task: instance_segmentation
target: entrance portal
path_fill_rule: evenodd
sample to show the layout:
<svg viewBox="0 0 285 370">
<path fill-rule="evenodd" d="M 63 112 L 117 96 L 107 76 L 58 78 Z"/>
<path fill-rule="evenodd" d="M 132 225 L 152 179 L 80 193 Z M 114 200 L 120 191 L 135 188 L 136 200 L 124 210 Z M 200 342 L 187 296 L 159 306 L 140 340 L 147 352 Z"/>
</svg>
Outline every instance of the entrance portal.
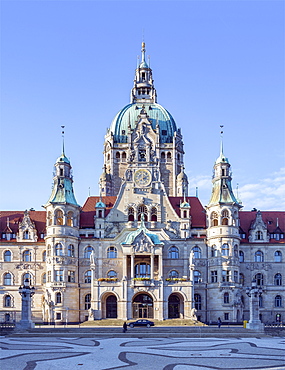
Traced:
<svg viewBox="0 0 285 370">
<path fill-rule="evenodd" d="M 176 295 L 172 294 L 169 296 L 168 303 L 168 318 L 170 319 L 179 318 L 180 316 L 180 298 Z"/>
<path fill-rule="evenodd" d="M 134 319 L 143 318 L 153 318 L 153 300 L 149 295 L 145 294 L 139 294 L 134 298 L 133 303 L 133 317 Z"/>
<path fill-rule="evenodd" d="M 106 302 L 106 318 L 117 318 L 117 300 L 116 296 L 112 295 L 111 295 L 107 297 Z"/>
</svg>

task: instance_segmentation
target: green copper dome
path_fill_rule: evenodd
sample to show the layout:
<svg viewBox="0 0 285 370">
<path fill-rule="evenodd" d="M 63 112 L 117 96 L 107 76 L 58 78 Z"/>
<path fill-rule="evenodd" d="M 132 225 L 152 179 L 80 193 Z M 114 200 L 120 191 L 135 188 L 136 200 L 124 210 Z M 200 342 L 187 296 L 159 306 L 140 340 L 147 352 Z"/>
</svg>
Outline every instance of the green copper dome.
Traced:
<svg viewBox="0 0 285 370">
<path fill-rule="evenodd" d="M 65 156 L 64 152 L 63 155 L 62 153 L 60 157 L 58 157 L 58 160 L 57 158 L 56 163 L 63 162 L 69 164 L 70 164 L 70 163 L 69 159 Z"/>
<path fill-rule="evenodd" d="M 146 114 L 147 114 L 152 124 L 152 128 L 156 131 L 156 126 L 158 122 L 160 134 L 160 143 L 172 143 L 174 134 L 177 130 L 176 124 L 173 118 L 169 112 L 164 108 L 160 105 L 156 103 L 132 103 L 134 104 L 129 104 L 119 111 L 113 120 L 110 129 L 114 136 L 115 142 L 122 143 L 127 142 L 128 127 L 130 123 L 132 129 L 134 129 L 136 125 L 137 118 L 141 111 L 144 105 Z"/>
</svg>

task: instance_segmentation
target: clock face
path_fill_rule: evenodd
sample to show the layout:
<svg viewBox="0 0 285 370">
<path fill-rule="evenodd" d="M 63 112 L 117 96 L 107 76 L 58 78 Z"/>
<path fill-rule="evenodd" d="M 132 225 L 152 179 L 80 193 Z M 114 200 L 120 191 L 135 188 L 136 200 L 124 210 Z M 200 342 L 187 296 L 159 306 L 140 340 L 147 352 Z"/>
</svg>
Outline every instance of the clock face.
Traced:
<svg viewBox="0 0 285 370">
<path fill-rule="evenodd" d="M 137 186 L 148 186 L 151 181 L 151 176 L 149 171 L 144 169 L 140 169 L 136 171 L 134 176 L 134 180 Z"/>
</svg>

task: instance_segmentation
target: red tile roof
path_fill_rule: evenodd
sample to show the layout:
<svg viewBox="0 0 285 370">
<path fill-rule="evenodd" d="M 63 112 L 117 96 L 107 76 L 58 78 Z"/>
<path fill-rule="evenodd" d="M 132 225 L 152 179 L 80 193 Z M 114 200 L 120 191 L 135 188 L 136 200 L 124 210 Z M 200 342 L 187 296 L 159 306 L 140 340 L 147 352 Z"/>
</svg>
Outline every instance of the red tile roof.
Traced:
<svg viewBox="0 0 285 370">
<path fill-rule="evenodd" d="M 100 201 L 100 197 L 98 196 L 90 196 L 92 197 L 88 197 L 85 203 L 82 208 L 82 210 L 80 216 L 80 227 L 83 228 L 94 228 L 94 224 L 95 208 L 96 203 Z M 105 215 L 106 217 L 114 205 L 117 198 L 116 196 L 106 196 L 101 198 L 102 202 L 106 205 L 106 207 Z"/>
<path fill-rule="evenodd" d="M 275 232 L 277 228 L 277 221 L 280 230 L 285 234 L 285 212 L 281 211 L 261 211 L 262 219 L 265 223 L 270 234 Z M 255 220 L 257 211 L 240 211 L 239 215 L 240 219 L 240 226 L 243 232 L 246 233 L 246 239 L 243 239 L 244 242 L 248 240 L 248 234 L 252 224 Z M 274 239 L 270 239 L 270 242 L 285 243 L 285 238 L 278 241 Z"/>
<path fill-rule="evenodd" d="M 186 201 L 190 204 L 190 211 L 192 227 L 195 228 L 205 228 L 206 226 L 206 214 L 204 209 L 200 201 L 197 197 L 186 197 Z M 169 197 L 170 202 L 174 209 L 180 218 L 180 204 L 184 201 L 184 197 Z"/>
<path fill-rule="evenodd" d="M 24 211 L 0 211 L 0 232 L 2 233 L 6 233 L 7 231 L 7 220 L 9 217 L 9 227 L 13 233 L 17 234 L 19 226 L 19 224 L 23 219 L 24 215 Z M 29 211 L 29 214 L 32 222 L 34 223 L 38 233 L 38 237 L 40 240 L 40 235 L 41 233 L 45 233 L 46 225 L 46 212 L 44 211 Z"/>
</svg>

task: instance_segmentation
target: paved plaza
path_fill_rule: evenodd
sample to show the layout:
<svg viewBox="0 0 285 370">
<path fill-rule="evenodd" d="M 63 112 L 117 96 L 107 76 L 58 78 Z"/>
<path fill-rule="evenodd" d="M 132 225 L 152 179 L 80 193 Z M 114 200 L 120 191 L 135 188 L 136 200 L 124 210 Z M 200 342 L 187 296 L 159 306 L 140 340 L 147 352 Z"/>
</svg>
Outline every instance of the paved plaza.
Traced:
<svg viewBox="0 0 285 370">
<path fill-rule="evenodd" d="M 54 370 L 59 369 L 63 370 L 84 369 L 106 370 L 117 369 L 140 370 L 154 370 L 223 369 L 279 369 L 285 369 L 285 338 L 276 337 L 248 338 L 233 338 L 229 339 L 219 338 L 114 338 L 103 337 L 85 338 L 79 337 L 67 338 L 60 337 L 52 338 L 48 337 L 28 337 L 18 338 L 0 337 L 1 353 L 1 359 L 0 368 L 4 370 Z"/>
</svg>

